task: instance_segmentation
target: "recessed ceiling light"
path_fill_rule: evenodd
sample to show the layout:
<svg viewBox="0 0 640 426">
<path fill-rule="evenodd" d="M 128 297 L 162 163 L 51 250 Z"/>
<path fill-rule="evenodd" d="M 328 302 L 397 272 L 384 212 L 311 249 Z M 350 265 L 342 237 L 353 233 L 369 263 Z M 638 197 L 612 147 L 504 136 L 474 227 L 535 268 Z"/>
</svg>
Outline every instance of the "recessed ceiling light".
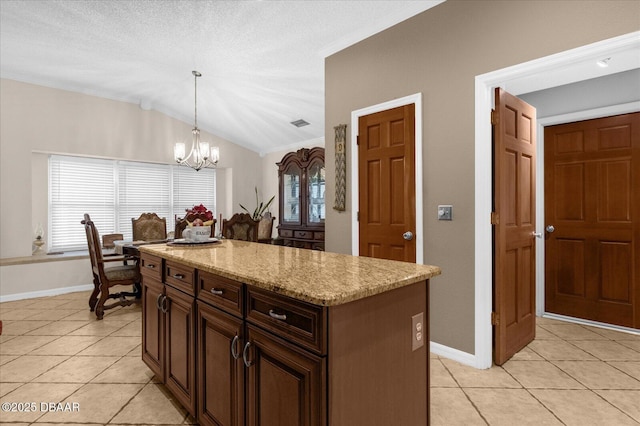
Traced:
<svg viewBox="0 0 640 426">
<path fill-rule="evenodd" d="M 302 127 L 310 124 L 311 123 L 304 121 L 306 120 L 300 119 L 292 122 L 291 123 L 291 124 L 297 127 Z"/>
<path fill-rule="evenodd" d="M 611 59 L 611 57 L 610 57 L 597 61 L 597 65 L 600 67 L 605 68 L 609 66 L 609 62 Z"/>
</svg>

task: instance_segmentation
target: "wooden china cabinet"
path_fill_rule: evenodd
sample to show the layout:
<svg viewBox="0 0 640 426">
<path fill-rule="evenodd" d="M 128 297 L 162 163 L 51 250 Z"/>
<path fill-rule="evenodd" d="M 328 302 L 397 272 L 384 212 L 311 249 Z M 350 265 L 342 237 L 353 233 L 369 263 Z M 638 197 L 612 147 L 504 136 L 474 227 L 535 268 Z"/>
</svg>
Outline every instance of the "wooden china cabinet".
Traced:
<svg viewBox="0 0 640 426">
<path fill-rule="evenodd" d="M 279 217 L 278 234 L 285 246 L 320 250 L 324 250 L 325 197 L 325 180 L 324 147 L 315 147 L 310 149 L 305 148 L 286 154 L 281 161 L 277 163 L 279 175 Z"/>
</svg>

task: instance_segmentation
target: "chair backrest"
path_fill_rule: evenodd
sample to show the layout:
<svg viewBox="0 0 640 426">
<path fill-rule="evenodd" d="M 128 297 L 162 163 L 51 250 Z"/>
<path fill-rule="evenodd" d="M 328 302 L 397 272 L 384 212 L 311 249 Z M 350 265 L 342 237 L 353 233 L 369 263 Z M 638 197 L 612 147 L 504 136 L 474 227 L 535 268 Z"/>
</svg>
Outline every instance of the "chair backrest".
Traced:
<svg viewBox="0 0 640 426">
<path fill-rule="evenodd" d="M 271 214 L 267 212 L 263 216 L 259 222 L 258 229 L 258 241 L 262 242 L 263 241 L 270 241 L 272 237 L 272 230 L 275 219 Z"/>
<path fill-rule="evenodd" d="M 86 234 L 88 247 L 93 273 L 98 276 L 100 275 L 100 268 L 102 264 L 102 251 L 100 247 L 100 237 L 94 223 L 92 222 L 89 214 L 85 213 L 84 218 L 81 222 L 84 226 Z"/>
<path fill-rule="evenodd" d="M 176 214 L 175 219 L 174 238 L 178 239 L 182 238 L 182 233 L 189 223 L 193 222 L 195 219 L 200 218 L 203 222 L 207 222 L 205 213 L 189 213 L 183 218 L 178 218 Z M 211 226 L 211 237 L 214 237 L 216 221 L 215 217 Z"/>
<path fill-rule="evenodd" d="M 156 213 L 142 213 L 138 219 L 132 218 L 133 241 L 152 241 L 163 240 L 167 238 L 166 227 L 166 218 L 159 218 Z"/>
<path fill-rule="evenodd" d="M 235 213 L 229 220 L 225 219 L 223 221 L 223 238 L 256 242 L 258 241 L 258 221 L 254 221 L 248 213 Z"/>
<path fill-rule="evenodd" d="M 102 236 L 102 248 L 105 249 L 110 249 L 115 247 L 114 241 L 122 240 L 124 239 L 123 234 L 119 233 L 115 233 L 111 234 L 106 234 Z"/>
</svg>

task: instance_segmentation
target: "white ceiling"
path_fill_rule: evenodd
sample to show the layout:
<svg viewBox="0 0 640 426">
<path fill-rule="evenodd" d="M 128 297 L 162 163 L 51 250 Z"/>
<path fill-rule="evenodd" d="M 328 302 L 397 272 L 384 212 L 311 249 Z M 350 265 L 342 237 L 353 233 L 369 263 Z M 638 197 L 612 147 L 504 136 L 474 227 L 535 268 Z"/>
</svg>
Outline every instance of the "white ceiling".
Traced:
<svg viewBox="0 0 640 426">
<path fill-rule="evenodd" d="M 198 80 L 198 125 L 202 129 L 260 153 L 266 153 L 292 147 L 324 136 L 324 58 L 342 49 L 438 4 L 444 0 L 384 1 L 312 1 L 234 1 L 172 0 L 155 1 L 125 0 L 79 1 L 75 0 L 1 0 L 0 5 L 0 77 L 139 104 L 142 109 L 153 109 L 192 124 L 194 117 L 194 92 L 192 70 L 199 70 L 203 75 Z M 296 129 L 290 122 L 299 119 L 307 120 L 311 125 Z"/>
</svg>

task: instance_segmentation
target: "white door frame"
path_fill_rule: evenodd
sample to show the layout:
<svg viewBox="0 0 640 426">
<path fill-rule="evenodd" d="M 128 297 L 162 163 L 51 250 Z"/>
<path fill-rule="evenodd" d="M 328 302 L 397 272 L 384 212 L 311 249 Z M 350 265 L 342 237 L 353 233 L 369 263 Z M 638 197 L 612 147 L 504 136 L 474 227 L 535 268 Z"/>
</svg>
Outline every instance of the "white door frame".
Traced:
<svg viewBox="0 0 640 426">
<path fill-rule="evenodd" d="M 596 61 L 613 51 L 637 47 L 640 43 L 640 31 L 624 35 L 488 73 L 476 76 L 475 81 L 475 256 L 475 349 L 473 360 L 475 368 L 490 368 L 492 364 L 492 333 L 491 318 L 493 291 L 492 286 L 493 277 L 492 270 L 492 226 L 490 222 L 490 214 L 492 210 L 492 148 L 490 112 L 494 105 L 493 92 L 495 87 L 501 87 L 509 91 L 512 85 L 516 87 L 523 81 L 528 81 L 527 91 L 535 91 L 563 84 L 559 83 L 550 86 L 544 77 L 551 75 L 562 75 L 562 70 L 577 62 L 584 61 Z M 536 232 L 544 232 L 540 224 L 544 217 L 537 211 Z M 539 183 L 544 174 L 537 172 L 536 190 L 541 195 Z M 536 272 L 539 272 L 539 263 L 545 258 L 539 255 L 537 250 Z M 524 91 L 512 90 L 511 94 L 518 95 Z"/>
<path fill-rule="evenodd" d="M 359 117 L 410 104 L 415 104 L 415 127 L 414 131 L 415 147 L 415 203 L 416 209 L 415 213 L 416 225 L 415 233 L 416 247 L 416 263 L 420 264 L 424 263 L 423 209 L 423 169 L 422 146 L 422 93 L 414 94 L 357 110 L 351 112 L 351 185 L 352 225 L 352 255 L 359 256 L 359 226 L 357 217 L 359 202 L 358 157 L 357 136 L 359 132 Z"/>
</svg>

